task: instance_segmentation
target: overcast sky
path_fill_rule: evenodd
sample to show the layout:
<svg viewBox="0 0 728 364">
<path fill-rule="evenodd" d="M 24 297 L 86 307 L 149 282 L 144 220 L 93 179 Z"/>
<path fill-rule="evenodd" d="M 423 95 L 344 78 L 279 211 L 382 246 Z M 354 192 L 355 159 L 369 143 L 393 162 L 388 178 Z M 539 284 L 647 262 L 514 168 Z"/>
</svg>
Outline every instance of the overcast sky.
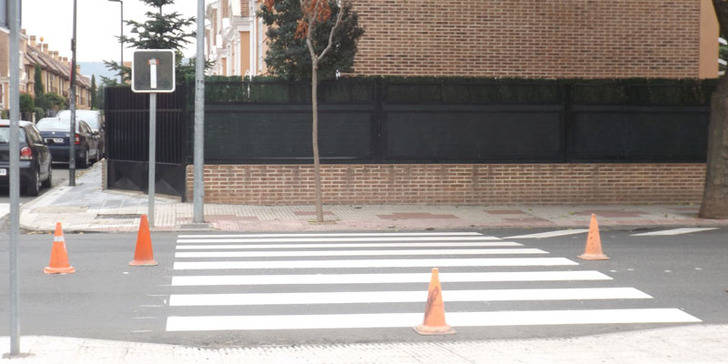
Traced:
<svg viewBox="0 0 728 364">
<path fill-rule="evenodd" d="M 111 2 L 107 0 L 77 0 L 78 13 L 77 22 L 77 58 L 79 62 L 93 62 L 105 60 L 119 60 L 120 54 L 120 45 L 115 37 L 120 34 L 120 6 L 118 2 Z M 23 5 L 22 26 L 31 35 L 42 36 L 45 42 L 49 44 L 49 49 L 59 51 L 62 56 L 71 57 L 70 41 L 72 33 L 73 0 L 22 0 Z M 149 9 L 141 0 L 124 0 L 124 20 L 132 19 L 141 22 L 145 20 L 144 13 Z M 188 17 L 196 15 L 196 0 L 177 0 L 175 4 L 165 7 L 164 12 L 178 11 Z M 187 57 L 194 56 L 195 46 L 193 41 L 184 52 Z M 130 62 L 132 50 L 125 49 L 124 60 Z M 125 35 L 129 35 L 129 28 L 125 27 Z M 194 26 L 189 30 L 194 30 Z"/>
</svg>

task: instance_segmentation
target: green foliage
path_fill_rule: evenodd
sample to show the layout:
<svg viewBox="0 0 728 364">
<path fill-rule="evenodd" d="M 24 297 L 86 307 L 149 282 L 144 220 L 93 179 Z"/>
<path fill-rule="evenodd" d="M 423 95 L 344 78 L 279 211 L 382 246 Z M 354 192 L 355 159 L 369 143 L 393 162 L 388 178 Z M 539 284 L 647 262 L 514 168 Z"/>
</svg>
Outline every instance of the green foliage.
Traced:
<svg viewBox="0 0 728 364">
<path fill-rule="evenodd" d="M 37 106 L 47 111 L 57 111 L 68 107 L 68 102 L 66 98 L 57 94 L 53 93 L 45 93 L 43 96 L 39 97 L 36 101 Z"/>
<path fill-rule="evenodd" d="M 32 96 L 26 93 L 22 93 L 19 96 L 20 113 L 31 113 L 35 107 L 35 102 Z"/>
<path fill-rule="evenodd" d="M 389 77 L 352 77 L 323 81 L 319 88 L 319 98 L 322 103 L 334 104 L 339 103 L 367 104 L 375 101 L 376 95 L 381 95 L 381 101 L 392 104 L 460 104 L 467 105 L 544 104 L 559 105 L 565 103 L 587 105 L 631 105 L 698 106 L 708 105 L 716 80 L 623 79 L 611 80 L 582 80 L 512 79 L 436 77 Z M 238 77 L 211 76 L 206 78 L 205 98 L 207 104 L 256 103 L 305 104 L 311 101 L 310 84 L 304 81 L 291 81 L 279 78 L 257 77 L 242 80 Z"/>
<path fill-rule="evenodd" d="M 299 0 L 280 0 L 275 2 L 272 10 L 263 4 L 257 14 L 268 27 L 266 34 L 270 43 L 265 59 L 269 72 L 273 75 L 290 80 L 299 80 L 310 79 L 312 70 L 310 54 L 304 39 L 295 37 L 298 22 L 302 17 L 302 13 Z M 344 13 L 342 21 L 334 35 L 332 49 L 319 64 L 319 74 L 321 79 L 334 79 L 337 70 L 344 72 L 350 72 L 353 66 L 354 58 L 357 51 L 357 41 L 365 31 L 358 24 L 358 14 L 352 10 L 350 4 L 346 3 L 343 9 Z M 335 1 L 328 1 L 333 13 L 326 22 L 319 25 L 314 29 L 313 38 L 313 45 L 317 54 L 321 53 L 328 44 L 328 37 L 340 10 Z"/>
<path fill-rule="evenodd" d="M 35 107 L 33 111 L 33 112 L 35 115 L 35 119 L 38 120 L 39 120 L 45 117 L 46 115 L 46 113 L 44 109 L 40 107 Z"/>
<path fill-rule="evenodd" d="M 91 82 L 91 86 L 90 90 L 91 96 L 91 109 L 97 109 L 97 88 L 95 76 L 96 75 L 92 75 Z"/>
<path fill-rule="evenodd" d="M 191 42 L 195 35 L 195 31 L 186 31 L 189 27 L 195 23 L 195 17 L 184 18 L 181 13 L 175 11 L 167 13 L 163 12 L 163 7 L 174 4 L 175 0 L 143 0 L 148 6 L 153 7 L 157 11 L 149 11 L 145 13 L 147 20 L 140 22 L 133 20 L 124 21 L 131 29 L 132 36 L 118 37 L 120 42 L 124 42 L 126 47 L 134 49 L 172 49 L 177 53 L 176 60 L 177 78 L 182 80 L 189 71 L 190 65 L 182 65 L 183 56 L 181 52 L 184 47 Z M 120 74 L 125 82 L 131 81 L 131 69 L 114 61 L 104 61 L 107 68 Z M 194 67 L 192 67 L 192 73 L 194 73 Z"/>
<path fill-rule="evenodd" d="M 42 80 L 42 72 L 41 68 L 37 63 L 34 67 L 34 82 L 35 98 L 40 97 L 45 93 L 44 84 Z"/>
</svg>

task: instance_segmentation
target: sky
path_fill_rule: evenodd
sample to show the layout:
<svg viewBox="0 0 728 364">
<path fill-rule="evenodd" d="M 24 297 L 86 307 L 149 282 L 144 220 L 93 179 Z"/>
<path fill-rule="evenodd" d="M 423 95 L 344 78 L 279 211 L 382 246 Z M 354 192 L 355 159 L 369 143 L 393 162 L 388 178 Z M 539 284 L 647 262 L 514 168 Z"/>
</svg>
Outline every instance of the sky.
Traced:
<svg viewBox="0 0 728 364">
<path fill-rule="evenodd" d="M 118 61 L 120 56 L 120 45 L 116 37 L 120 36 L 120 3 L 107 0 L 77 0 L 77 61 L 82 62 L 99 62 L 105 60 L 113 60 Z M 63 56 L 71 58 L 71 48 L 73 5 L 73 0 L 22 0 L 22 27 L 27 30 L 28 34 L 44 38 L 44 42 L 49 44 L 49 49 L 58 51 Z M 140 0 L 124 0 L 124 20 L 130 19 L 142 22 L 146 19 L 144 13 L 150 9 Z M 163 11 L 168 12 L 177 11 L 188 17 L 196 16 L 196 0 L 177 0 L 174 5 L 166 6 Z M 187 57 L 194 56 L 195 50 L 194 39 L 184 52 Z M 130 61 L 133 50 L 126 48 L 124 52 L 124 61 Z M 124 34 L 129 35 L 129 28 L 125 25 Z M 194 24 L 190 30 L 194 30 Z"/>
</svg>

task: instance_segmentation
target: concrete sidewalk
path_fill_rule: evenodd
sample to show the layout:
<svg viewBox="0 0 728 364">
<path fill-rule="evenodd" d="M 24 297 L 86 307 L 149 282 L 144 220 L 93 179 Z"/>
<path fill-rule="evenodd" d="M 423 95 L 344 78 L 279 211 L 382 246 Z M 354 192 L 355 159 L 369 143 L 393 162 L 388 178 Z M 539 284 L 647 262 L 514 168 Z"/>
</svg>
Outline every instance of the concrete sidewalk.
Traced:
<svg viewBox="0 0 728 364">
<path fill-rule="evenodd" d="M 697 219 L 698 205 L 670 205 L 532 206 L 377 205 L 324 205 L 326 223 L 320 224 L 310 222 L 315 219 L 314 206 L 266 206 L 205 204 L 205 217 L 211 230 L 230 231 L 320 231 L 462 229 L 493 228 L 531 228 L 588 227 L 590 213 L 596 213 L 601 227 L 714 226 L 728 226 L 728 220 Z M 140 192 L 101 189 L 101 163 L 97 163 L 77 179 L 77 187 L 59 186 L 21 207 L 20 228 L 33 231 L 51 231 L 59 220 L 67 231 L 137 231 L 140 215 L 147 212 L 147 195 Z M 178 197 L 158 196 L 156 200 L 155 231 L 181 230 L 192 222 L 192 203 L 181 203 Z"/>
<path fill-rule="evenodd" d="M 9 363 L 75 363 L 105 363 L 109 364 L 134 363 L 255 363 L 394 363 L 402 364 L 419 363 L 607 363 L 725 363 L 728 359 L 728 346 L 724 343 L 728 334 L 728 325 L 694 325 L 688 326 L 607 334 L 573 338 L 476 341 L 455 341 L 434 339 L 418 343 L 389 343 L 274 346 L 208 349 L 171 345 L 72 338 L 35 336 L 21 337 L 21 357 L 0 360 Z M 3 336 L 0 340 L 4 353 L 9 349 L 9 339 Z"/>
</svg>

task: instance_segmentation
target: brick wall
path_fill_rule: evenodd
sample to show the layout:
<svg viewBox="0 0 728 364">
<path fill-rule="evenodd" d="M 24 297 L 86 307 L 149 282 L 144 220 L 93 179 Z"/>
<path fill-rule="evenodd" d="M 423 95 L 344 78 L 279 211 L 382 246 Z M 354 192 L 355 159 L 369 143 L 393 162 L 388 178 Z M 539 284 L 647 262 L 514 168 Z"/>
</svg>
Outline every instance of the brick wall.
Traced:
<svg viewBox="0 0 728 364">
<path fill-rule="evenodd" d="M 421 164 L 399 165 L 322 165 L 324 202 L 330 204 L 394 204 L 417 203 L 440 204 L 507 204 L 524 203 L 545 204 L 676 203 L 699 202 L 702 196 L 705 171 L 705 164 L 446 164 Z M 313 167 L 309 165 L 205 165 L 205 201 L 212 203 L 231 203 L 261 205 L 310 204 L 314 200 L 313 181 Z M 193 170 L 191 164 L 187 169 L 187 197 L 192 200 Z"/>
<path fill-rule="evenodd" d="M 375 0 L 355 1 L 354 6 L 360 16 L 360 23 L 366 32 L 359 42 L 359 50 L 355 60 L 354 73 L 363 75 L 485 76 L 535 78 L 625 78 L 636 77 L 692 78 L 699 77 L 701 47 L 701 0 L 606 0 L 598 1 L 576 0 L 450 0 Z M 710 39 L 715 55 L 711 54 L 712 68 L 703 74 L 717 76 L 717 34 L 713 34 Z"/>
</svg>

